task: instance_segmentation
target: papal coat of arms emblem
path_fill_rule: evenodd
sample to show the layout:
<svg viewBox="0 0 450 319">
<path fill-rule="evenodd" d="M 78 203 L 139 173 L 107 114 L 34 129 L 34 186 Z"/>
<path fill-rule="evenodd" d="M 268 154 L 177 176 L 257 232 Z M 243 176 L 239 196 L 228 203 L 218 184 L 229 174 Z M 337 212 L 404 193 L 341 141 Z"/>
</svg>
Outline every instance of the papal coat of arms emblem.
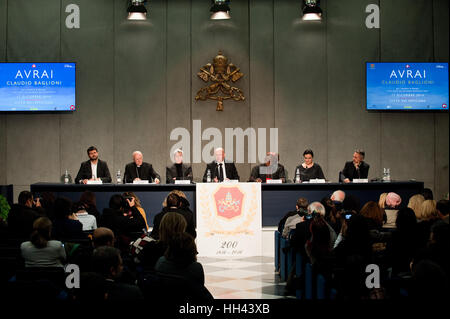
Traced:
<svg viewBox="0 0 450 319">
<path fill-rule="evenodd" d="M 215 204 L 216 206 L 217 215 L 225 218 L 230 219 L 241 215 L 242 211 L 244 195 L 238 187 L 221 187 L 214 195 Z"/>
</svg>

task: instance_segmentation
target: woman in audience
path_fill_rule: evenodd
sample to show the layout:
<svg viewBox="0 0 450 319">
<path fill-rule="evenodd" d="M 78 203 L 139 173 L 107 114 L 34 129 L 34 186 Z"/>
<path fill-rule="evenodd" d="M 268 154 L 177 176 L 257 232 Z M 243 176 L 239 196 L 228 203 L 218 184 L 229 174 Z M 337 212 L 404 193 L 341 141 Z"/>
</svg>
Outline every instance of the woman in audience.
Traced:
<svg viewBox="0 0 450 319">
<path fill-rule="evenodd" d="M 148 226 L 146 215 L 146 213 L 141 204 L 140 200 L 135 193 L 131 192 L 126 192 L 121 195 L 125 198 L 134 198 L 135 207 L 136 207 L 144 219 L 146 226 L 147 231 L 149 227 Z"/>
<path fill-rule="evenodd" d="M 310 262 L 317 273 L 323 274 L 326 278 L 331 278 L 332 260 L 331 245 L 330 240 L 331 242 L 330 232 L 327 223 L 324 218 L 320 216 L 313 219 L 310 226 L 311 238 L 306 242 L 305 249 L 310 261 Z"/>
<path fill-rule="evenodd" d="M 384 245 L 388 240 L 390 236 L 386 233 L 382 231 L 382 228 L 384 220 L 384 211 L 379 207 L 377 203 L 373 201 L 368 201 L 363 207 L 360 212 L 361 215 L 365 217 L 370 231 L 370 235 L 373 243 L 376 244 L 377 249 L 384 250 Z"/>
<path fill-rule="evenodd" d="M 423 243 L 427 243 L 430 237 L 431 232 L 431 228 L 435 222 L 439 220 L 439 216 L 436 209 L 436 201 L 432 200 L 425 200 L 421 205 L 419 212 L 419 232 L 421 239 Z"/>
<path fill-rule="evenodd" d="M 360 212 L 360 214 L 366 218 L 370 230 L 377 229 L 375 230 L 379 230 L 382 228 L 383 222 L 383 213 L 384 213 L 377 203 L 373 201 L 368 201 L 363 207 Z"/>
<path fill-rule="evenodd" d="M 90 191 L 84 191 L 81 196 L 79 202 L 83 203 L 87 212 L 91 215 L 92 215 L 98 220 L 100 216 L 100 214 L 96 206 L 96 198 L 95 193 L 94 193 Z"/>
<path fill-rule="evenodd" d="M 25 267 L 62 267 L 66 259 L 66 253 L 63 245 L 60 241 L 52 240 L 51 241 L 52 223 L 48 217 L 39 217 L 33 224 L 33 229 L 30 241 L 22 243 L 20 247 L 21 251 L 21 254 L 25 261 Z"/>
<path fill-rule="evenodd" d="M 421 204 L 425 201 L 425 198 L 420 194 L 415 194 L 417 195 L 413 195 L 409 200 L 407 207 L 411 208 L 414 212 L 416 216 L 416 218 L 419 218 Z"/>
<path fill-rule="evenodd" d="M 386 198 L 388 194 L 389 193 L 383 193 L 379 196 L 378 205 L 379 207 L 384 210 L 385 208 L 386 202 Z"/>
<path fill-rule="evenodd" d="M 198 254 L 194 238 L 186 232 L 179 234 L 177 234 L 170 239 L 168 243 L 168 247 L 164 255 L 157 262 L 155 266 L 155 270 L 162 273 L 177 275 L 185 279 L 190 282 L 204 285 L 205 280 L 203 268 L 201 264 L 197 262 L 197 254 Z"/>
<path fill-rule="evenodd" d="M 180 234 L 185 232 L 187 225 L 186 219 L 181 214 L 174 212 L 167 212 L 162 218 L 159 228 L 159 240 L 154 239 L 148 235 L 145 235 L 130 244 L 130 254 L 136 264 L 143 268 L 144 271 L 153 270 L 156 263 L 161 256 L 163 256 L 167 248 L 170 239 Z"/>
<path fill-rule="evenodd" d="M 53 230 L 53 237 L 59 239 L 79 239 L 86 238 L 86 236 L 83 232 L 83 226 L 76 215 L 73 211 L 73 205 L 69 198 L 62 197 L 58 197 L 55 202 L 55 218 Z"/>
<path fill-rule="evenodd" d="M 388 243 L 386 249 L 386 255 L 388 263 L 392 266 L 392 275 L 397 275 L 411 272 L 410 271 L 410 264 L 413 258 L 414 258 L 420 247 L 420 241 L 418 237 L 418 232 L 416 216 L 413 210 L 409 207 L 398 210 L 396 224 L 396 228 L 392 233 L 392 238 Z"/>
<path fill-rule="evenodd" d="M 386 222 L 384 226 L 386 228 L 395 228 L 395 222 L 397 217 L 397 213 L 400 205 L 402 201 L 400 196 L 394 192 L 390 192 L 386 197 L 386 204 L 385 208 L 386 218 Z"/>
</svg>

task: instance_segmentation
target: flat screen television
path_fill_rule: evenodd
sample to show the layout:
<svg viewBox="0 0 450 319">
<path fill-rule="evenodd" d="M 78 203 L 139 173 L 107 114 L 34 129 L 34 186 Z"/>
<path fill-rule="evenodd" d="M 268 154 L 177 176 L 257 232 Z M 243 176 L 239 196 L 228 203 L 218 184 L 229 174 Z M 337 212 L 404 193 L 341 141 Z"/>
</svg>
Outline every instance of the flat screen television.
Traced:
<svg viewBox="0 0 450 319">
<path fill-rule="evenodd" d="M 366 110 L 391 111 L 448 111 L 449 107 L 449 86 L 448 63 L 408 63 L 374 62 L 366 62 Z"/>
<path fill-rule="evenodd" d="M 51 63 L 8 63 L 0 63 L 0 112 L 21 112 L 28 111 L 32 112 L 47 111 L 74 111 L 76 108 L 75 100 L 76 80 L 76 64 L 67 62 Z"/>
</svg>

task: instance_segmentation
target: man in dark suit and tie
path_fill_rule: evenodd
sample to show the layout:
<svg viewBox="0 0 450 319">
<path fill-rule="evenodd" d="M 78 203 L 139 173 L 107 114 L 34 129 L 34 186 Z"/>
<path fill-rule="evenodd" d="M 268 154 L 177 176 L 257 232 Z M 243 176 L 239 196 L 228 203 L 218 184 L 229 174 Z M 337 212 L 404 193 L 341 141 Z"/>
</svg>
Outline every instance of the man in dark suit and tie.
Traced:
<svg viewBox="0 0 450 319">
<path fill-rule="evenodd" d="M 174 156 L 174 164 L 169 167 L 166 167 L 166 184 L 171 184 L 175 183 L 175 180 L 189 180 L 192 182 L 193 177 L 192 168 L 191 166 L 183 163 L 183 151 L 180 149 L 176 149 L 173 154 Z"/>
<path fill-rule="evenodd" d="M 124 175 L 124 183 L 132 183 L 135 181 L 143 180 L 147 180 L 150 182 L 154 181 L 158 185 L 160 182 L 160 175 L 153 169 L 152 165 L 143 161 L 143 154 L 139 151 L 134 151 L 133 154 L 133 162 L 126 165 Z"/>
<path fill-rule="evenodd" d="M 364 179 L 368 178 L 368 173 L 370 165 L 364 162 L 365 152 L 359 149 L 354 152 L 353 156 L 353 160 L 346 162 L 343 170 L 340 174 L 340 180 L 344 182 L 344 183 L 348 183 L 354 179 Z"/>
<path fill-rule="evenodd" d="M 222 147 L 215 150 L 215 161 L 207 165 L 203 178 L 203 182 L 207 182 L 207 174 L 209 169 L 211 176 L 211 181 L 216 182 L 222 182 L 225 180 L 239 180 L 239 176 L 236 168 L 234 162 L 225 162 L 225 153 Z"/>
<path fill-rule="evenodd" d="M 111 183 L 111 178 L 107 163 L 105 161 L 101 161 L 98 157 L 98 151 L 96 147 L 92 146 L 87 149 L 89 160 L 81 164 L 79 171 L 74 181 L 78 184 L 87 184 L 88 181 L 100 181 L 100 180 L 104 183 Z"/>
</svg>

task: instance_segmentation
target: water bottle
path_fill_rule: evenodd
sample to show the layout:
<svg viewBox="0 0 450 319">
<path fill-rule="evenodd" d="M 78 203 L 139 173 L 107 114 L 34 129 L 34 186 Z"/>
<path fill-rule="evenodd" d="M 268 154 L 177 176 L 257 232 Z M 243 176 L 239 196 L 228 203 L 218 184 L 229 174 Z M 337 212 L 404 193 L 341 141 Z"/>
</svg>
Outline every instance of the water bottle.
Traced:
<svg viewBox="0 0 450 319">
<path fill-rule="evenodd" d="M 390 168 L 383 168 L 383 181 L 385 182 L 389 182 L 391 181 L 390 172 Z"/>
<path fill-rule="evenodd" d="M 121 184 L 122 182 L 121 174 L 120 170 L 118 170 L 116 176 L 116 182 L 117 184 Z"/>
<path fill-rule="evenodd" d="M 68 184 L 69 182 L 69 176 L 67 168 L 65 171 L 64 178 L 64 184 Z"/>
<path fill-rule="evenodd" d="M 295 178 L 295 183 L 299 183 L 301 182 L 300 179 L 300 175 L 299 168 L 296 169 Z"/>
<path fill-rule="evenodd" d="M 207 171 L 207 178 L 206 179 L 207 183 L 210 183 L 211 181 L 211 172 L 209 168 Z"/>
</svg>

